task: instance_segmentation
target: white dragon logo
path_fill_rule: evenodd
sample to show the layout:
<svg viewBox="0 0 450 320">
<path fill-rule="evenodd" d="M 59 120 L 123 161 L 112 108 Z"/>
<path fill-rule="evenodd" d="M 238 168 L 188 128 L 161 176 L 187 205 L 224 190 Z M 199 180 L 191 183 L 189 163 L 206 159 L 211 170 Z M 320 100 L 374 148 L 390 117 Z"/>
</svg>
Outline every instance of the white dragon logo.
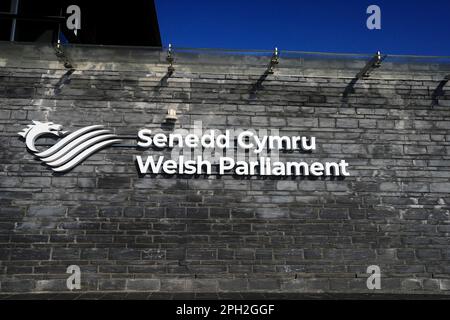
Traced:
<svg viewBox="0 0 450 320">
<path fill-rule="evenodd" d="M 45 122 L 33 121 L 33 124 L 29 125 L 20 132 L 17 133 L 24 138 L 27 148 L 44 163 L 51 167 L 52 171 L 61 172 L 68 171 L 74 167 L 92 154 L 106 146 L 121 142 L 114 133 L 113 135 L 110 130 L 104 130 L 102 125 L 95 125 L 82 128 L 72 133 L 67 135 L 67 131 L 62 131 L 62 126 L 51 122 Z M 47 150 L 41 152 L 36 148 L 35 143 L 38 138 L 45 135 L 54 135 L 63 138 L 57 142 Z"/>
</svg>

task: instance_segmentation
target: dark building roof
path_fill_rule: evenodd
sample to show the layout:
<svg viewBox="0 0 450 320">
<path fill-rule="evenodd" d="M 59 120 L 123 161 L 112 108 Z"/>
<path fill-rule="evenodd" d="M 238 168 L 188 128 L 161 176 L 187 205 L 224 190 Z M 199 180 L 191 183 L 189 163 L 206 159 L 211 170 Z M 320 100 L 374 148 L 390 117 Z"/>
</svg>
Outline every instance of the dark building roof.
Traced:
<svg viewBox="0 0 450 320">
<path fill-rule="evenodd" d="M 94 44 L 103 45 L 128 45 L 161 47 L 161 41 L 155 5 L 153 0 L 136 0 L 129 4 L 122 1 L 105 3 L 86 0 L 45 0 L 39 1 L 27 0 L 2 1 L 0 8 L 0 40 L 9 40 L 31 42 L 41 41 L 46 42 L 56 41 L 59 30 L 70 43 Z M 76 35 L 66 27 L 66 19 L 71 14 L 66 13 L 67 6 L 76 4 L 81 8 L 81 28 Z M 11 33 L 14 19 L 16 20 L 15 35 L 11 40 Z M 17 13 L 13 4 L 18 1 Z"/>
</svg>

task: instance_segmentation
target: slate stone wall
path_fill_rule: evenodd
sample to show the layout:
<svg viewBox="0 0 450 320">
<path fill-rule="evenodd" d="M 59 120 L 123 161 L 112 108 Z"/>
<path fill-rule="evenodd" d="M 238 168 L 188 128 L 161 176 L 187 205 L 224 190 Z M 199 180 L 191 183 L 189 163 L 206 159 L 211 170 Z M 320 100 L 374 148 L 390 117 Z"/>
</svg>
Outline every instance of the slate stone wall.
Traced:
<svg viewBox="0 0 450 320">
<path fill-rule="evenodd" d="M 356 80 L 355 76 L 365 64 L 367 58 L 341 59 L 334 57 L 282 57 L 273 74 L 263 74 L 270 57 L 208 53 L 175 53 L 174 74 L 168 76 L 164 52 L 135 48 L 74 47 L 65 49 L 74 66 L 74 71 L 67 71 L 50 47 L 1 43 L 0 52 L 0 292 L 39 292 L 66 291 L 67 267 L 73 263 L 81 267 L 81 291 L 214 292 L 370 292 L 366 286 L 368 265 L 377 265 L 382 269 L 381 293 L 450 293 L 450 195 L 450 95 L 445 77 L 450 69 L 446 62 L 387 61 L 367 79 Z M 279 129 L 281 134 L 316 136 L 318 149 L 311 153 L 282 153 L 283 160 L 348 160 L 351 176 L 344 179 L 327 179 L 213 176 L 138 176 L 133 155 L 163 154 L 168 151 L 136 150 L 136 133 L 141 128 L 162 128 L 167 108 L 177 108 L 179 118 L 175 128 L 191 128 L 195 120 L 202 120 L 204 128 L 224 130 L 228 128 Z M 17 134 L 33 120 L 52 121 L 71 131 L 89 125 L 102 124 L 127 140 L 118 147 L 103 150 L 66 174 L 54 174 L 33 157 Z"/>
</svg>

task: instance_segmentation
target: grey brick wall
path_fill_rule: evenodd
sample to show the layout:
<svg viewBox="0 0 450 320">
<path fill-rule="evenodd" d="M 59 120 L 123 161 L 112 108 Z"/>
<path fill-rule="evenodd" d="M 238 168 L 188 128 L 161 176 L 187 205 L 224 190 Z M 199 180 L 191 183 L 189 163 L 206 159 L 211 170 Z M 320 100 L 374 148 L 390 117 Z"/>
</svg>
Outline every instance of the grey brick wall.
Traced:
<svg viewBox="0 0 450 320">
<path fill-rule="evenodd" d="M 73 263 L 81 267 L 83 291 L 239 292 L 246 291 L 301 292 L 368 292 L 366 267 L 377 264 L 382 270 L 381 293 L 450 293 L 450 196 L 450 93 L 443 79 L 450 67 L 444 63 L 385 62 L 368 80 L 351 81 L 366 61 L 354 59 L 281 58 L 280 65 L 258 86 L 254 86 L 264 73 L 268 57 L 175 53 L 175 74 L 166 78 L 165 53 L 143 49 L 78 47 L 66 49 L 75 66 L 74 73 L 67 73 L 49 46 L 2 44 L 0 49 L 0 292 L 33 292 L 66 291 L 66 268 Z M 341 180 L 297 178 L 277 179 L 266 177 L 237 178 L 231 175 L 219 177 L 138 176 L 132 155 L 158 153 L 135 151 L 133 137 L 141 127 L 160 128 L 168 107 L 176 108 L 180 117 L 175 127 L 190 128 L 195 120 L 202 120 L 205 128 L 275 128 L 285 135 L 305 134 L 316 136 L 318 149 L 310 154 L 283 154 L 282 159 L 347 159 L 351 176 Z M 130 137 L 129 144 L 101 151 L 67 174 L 55 174 L 35 160 L 16 134 L 32 120 L 53 121 L 70 130 L 93 124 L 103 124 L 118 134 Z"/>
</svg>

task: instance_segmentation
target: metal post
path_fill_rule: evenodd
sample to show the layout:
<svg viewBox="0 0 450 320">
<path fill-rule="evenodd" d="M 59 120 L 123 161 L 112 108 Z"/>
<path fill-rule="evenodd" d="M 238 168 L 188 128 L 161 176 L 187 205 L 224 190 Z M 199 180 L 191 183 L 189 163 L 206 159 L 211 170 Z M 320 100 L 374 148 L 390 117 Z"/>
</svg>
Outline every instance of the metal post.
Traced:
<svg viewBox="0 0 450 320">
<path fill-rule="evenodd" d="M 278 49 L 279 48 L 275 47 L 273 54 L 270 61 L 269 66 L 267 70 L 267 71 L 269 74 L 273 74 L 274 73 L 274 69 L 275 65 L 279 64 L 279 56 Z"/>
<path fill-rule="evenodd" d="M 15 41 L 16 25 L 16 18 L 13 18 L 12 21 L 10 37 L 10 41 Z M 17 15 L 18 13 L 19 0 L 11 0 L 11 13 Z"/>
<path fill-rule="evenodd" d="M 57 31 L 56 37 L 54 37 L 54 39 L 56 38 L 57 46 L 59 49 L 60 45 L 61 40 L 60 42 L 61 25 L 61 22 L 58 22 L 58 27 L 56 33 Z M 62 16 L 62 8 L 60 8 L 60 16 Z"/>
<path fill-rule="evenodd" d="M 175 70 L 174 66 L 173 65 L 174 59 L 172 49 L 172 45 L 169 43 L 166 60 L 169 64 L 168 69 L 168 74 L 171 75 L 172 75 Z"/>
</svg>

